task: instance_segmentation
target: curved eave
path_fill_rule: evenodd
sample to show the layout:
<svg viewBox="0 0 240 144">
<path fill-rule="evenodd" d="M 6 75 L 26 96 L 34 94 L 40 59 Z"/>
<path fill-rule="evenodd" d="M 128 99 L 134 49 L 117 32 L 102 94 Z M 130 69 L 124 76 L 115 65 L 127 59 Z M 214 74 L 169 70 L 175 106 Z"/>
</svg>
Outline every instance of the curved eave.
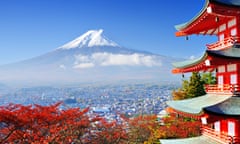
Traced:
<svg viewBox="0 0 240 144">
<path fill-rule="evenodd" d="M 226 95 L 222 95 L 220 96 L 212 94 L 205 94 L 207 95 L 197 97 L 195 98 L 188 99 L 175 101 L 167 101 L 167 105 L 172 108 L 178 111 L 179 111 L 192 114 L 200 114 L 202 112 L 203 108 L 218 104 L 218 103 L 222 102 L 231 97 L 232 96 Z"/>
<path fill-rule="evenodd" d="M 240 7 L 240 1 L 238 0 L 209 0 L 215 2 L 226 5 L 233 6 Z"/>
<path fill-rule="evenodd" d="M 232 0 L 232 2 L 228 2 L 223 0 L 206 0 L 204 5 L 203 7 L 198 14 L 189 21 L 185 23 L 181 24 L 175 26 L 176 30 L 179 30 L 174 34 L 177 36 L 183 36 L 195 34 L 210 35 L 217 35 L 218 31 L 217 27 L 218 28 L 221 25 L 234 18 L 234 16 L 239 15 L 238 10 L 239 12 L 239 5 L 236 4 L 240 3 L 235 0 Z M 228 8 L 232 10 L 230 11 L 226 11 L 225 7 L 230 7 Z"/>
<path fill-rule="evenodd" d="M 199 65 L 199 69 L 202 65 L 204 65 L 205 62 L 204 62 L 207 58 L 208 57 L 207 53 L 204 53 L 204 55 L 196 59 L 192 60 L 187 60 L 185 61 L 172 63 L 172 64 L 175 68 L 172 71 L 172 73 L 179 73 L 186 72 L 183 70 L 189 71 L 186 69 L 195 69 L 192 67 L 197 67 L 197 65 Z"/>
<path fill-rule="evenodd" d="M 183 30 L 186 28 L 192 23 L 200 17 L 206 10 L 209 3 L 209 0 L 206 0 L 204 5 L 203 7 L 197 15 L 195 16 L 189 21 L 181 24 L 175 25 L 175 29 L 179 31 L 174 35 L 179 36 L 183 36 L 187 35 Z"/>
<path fill-rule="evenodd" d="M 210 68 L 214 68 L 216 66 L 229 63 L 230 61 L 233 63 L 239 63 L 240 61 L 240 48 L 233 46 L 233 47 L 223 50 L 207 50 L 202 57 L 196 58 L 198 59 L 184 61 L 180 62 L 173 63 L 171 64 L 175 67 L 172 71 L 172 73 L 176 74 L 179 73 L 184 73 L 196 71 L 205 70 Z M 211 62 L 211 66 L 207 66 L 205 63 L 206 60 L 210 60 Z"/>
</svg>

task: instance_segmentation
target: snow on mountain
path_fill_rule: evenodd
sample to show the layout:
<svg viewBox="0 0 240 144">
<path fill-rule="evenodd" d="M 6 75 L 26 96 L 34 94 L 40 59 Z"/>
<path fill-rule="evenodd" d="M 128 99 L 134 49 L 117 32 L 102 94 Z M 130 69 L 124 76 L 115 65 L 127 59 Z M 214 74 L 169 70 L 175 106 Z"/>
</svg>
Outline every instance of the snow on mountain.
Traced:
<svg viewBox="0 0 240 144">
<path fill-rule="evenodd" d="M 157 66 L 161 66 L 161 61 L 153 55 L 149 53 L 132 50 L 121 47 L 119 45 L 105 37 L 103 34 L 103 30 L 101 29 L 99 30 L 90 30 L 74 40 L 58 48 L 55 52 L 57 53 L 61 53 L 59 57 L 65 57 L 67 54 L 68 58 L 71 54 L 72 59 L 74 59 L 73 65 L 71 67 L 75 69 L 81 69 L 92 68 L 100 66 L 100 67 L 115 66 L 144 66 L 148 67 Z M 64 69 L 63 64 L 60 64 L 59 68 Z"/>
<path fill-rule="evenodd" d="M 112 41 L 107 39 L 103 34 L 103 30 L 102 29 L 98 30 L 91 30 L 82 35 L 74 40 L 58 48 L 61 49 L 66 49 L 79 48 L 86 47 L 103 46 L 119 46 L 114 42 Z"/>
</svg>

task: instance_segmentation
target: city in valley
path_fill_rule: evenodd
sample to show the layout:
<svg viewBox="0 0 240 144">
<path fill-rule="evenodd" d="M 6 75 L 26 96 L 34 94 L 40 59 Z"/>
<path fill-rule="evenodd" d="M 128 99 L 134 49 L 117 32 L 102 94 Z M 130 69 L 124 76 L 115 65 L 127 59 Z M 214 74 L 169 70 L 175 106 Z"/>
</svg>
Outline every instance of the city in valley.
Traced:
<svg viewBox="0 0 240 144">
<path fill-rule="evenodd" d="M 60 109 L 65 109 L 75 107 L 85 108 L 90 107 L 90 113 L 94 113 L 106 118 L 106 119 L 111 120 L 118 119 L 120 115 L 130 116 L 128 117 L 144 114 L 157 114 L 166 107 L 165 102 L 171 98 L 171 94 L 173 89 L 177 89 L 178 85 L 171 83 L 162 84 L 156 83 L 123 83 L 121 84 L 88 84 L 76 86 L 62 87 L 31 87 L 27 88 L 11 89 L 3 91 L 0 96 L 0 105 L 6 105 L 10 103 L 20 104 L 27 105 L 35 104 L 44 105 L 49 105 L 54 104 L 60 101 L 62 102 Z"/>
</svg>

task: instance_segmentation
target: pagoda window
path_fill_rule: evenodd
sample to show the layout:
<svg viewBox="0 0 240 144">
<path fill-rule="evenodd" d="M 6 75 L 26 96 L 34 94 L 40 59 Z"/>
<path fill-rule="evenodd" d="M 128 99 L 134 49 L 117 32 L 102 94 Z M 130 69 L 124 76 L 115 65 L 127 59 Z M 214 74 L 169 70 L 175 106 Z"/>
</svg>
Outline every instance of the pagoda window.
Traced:
<svg viewBox="0 0 240 144">
<path fill-rule="evenodd" d="M 230 84 L 237 84 L 237 75 L 235 74 L 231 74 L 230 77 Z"/>
<path fill-rule="evenodd" d="M 220 121 L 216 121 L 218 122 L 214 122 L 214 129 L 216 132 L 220 132 Z"/>
<path fill-rule="evenodd" d="M 233 136 L 235 136 L 235 123 L 230 121 L 228 121 L 228 135 Z"/>
<path fill-rule="evenodd" d="M 218 86 L 220 87 L 224 84 L 223 79 L 223 75 L 219 75 L 221 76 L 218 76 Z"/>
<path fill-rule="evenodd" d="M 231 26 L 236 26 L 236 18 L 233 19 L 228 22 L 228 28 L 233 27 Z"/>
<path fill-rule="evenodd" d="M 223 33 L 219 35 L 219 41 L 223 41 L 224 39 L 224 33 Z"/>
<path fill-rule="evenodd" d="M 226 24 L 222 24 L 219 28 L 219 32 L 221 32 L 225 30 L 226 30 Z"/>
<path fill-rule="evenodd" d="M 219 66 L 218 69 L 218 73 L 226 72 L 225 71 L 225 66 L 223 65 L 224 66 Z"/>
<path fill-rule="evenodd" d="M 233 72 L 237 70 L 237 65 L 235 64 L 228 64 L 227 67 L 227 71 L 229 72 Z"/>
<path fill-rule="evenodd" d="M 202 124 L 205 124 L 203 125 L 207 124 L 207 118 L 206 117 L 202 117 L 201 120 Z"/>
<path fill-rule="evenodd" d="M 232 29 L 231 30 L 231 36 L 236 36 L 237 34 L 237 30 L 238 29 L 234 28 Z"/>
</svg>

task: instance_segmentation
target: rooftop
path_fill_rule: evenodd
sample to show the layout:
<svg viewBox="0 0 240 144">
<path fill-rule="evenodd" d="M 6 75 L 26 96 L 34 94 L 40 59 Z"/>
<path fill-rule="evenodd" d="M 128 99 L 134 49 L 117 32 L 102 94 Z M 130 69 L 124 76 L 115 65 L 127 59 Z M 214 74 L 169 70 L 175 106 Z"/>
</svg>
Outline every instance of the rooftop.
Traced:
<svg viewBox="0 0 240 144">
<path fill-rule="evenodd" d="M 226 22 L 230 20 L 235 16 L 238 15 L 238 10 L 240 6 L 240 1 L 238 0 L 205 0 L 205 4 L 204 5 L 198 14 L 194 16 L 191 20 L 182 24 L 176 25 L 175 27 L 178 31 L 177 33 L 176 31 L 176 36 L 185 36 L 195 34 L 200 34 L 207 35 L 205 34 L 211 35 L 215 35 L 219 32 L 218 31 L 217 27 Z M 222 6 L 231 8 L 232 11 L 222 11 Z M 215 21 L 216 16 L 218 16 L 219 20 L 218 24 L 216 26 L 216 19 Z"/>
<path fill-rule="evenodd" d="M 220 143 L 213 140 L 206 136 L 202 135 L 203 136 L 189 138 L 179 139 L 162 139 L 160 140 L 161 144 L 220 144 Z"/>
<path fill-rule="evenodd" d="M 240 1 L 238 0 L 211 0 L 209 1 L 214 1 L 222 4 L 234 6 L 240 6 Z"/>
<path fill-rule="evenodd" d="M 231 97 L 230 95 L 219 95 L 221 96 L 214 94 L 208 94 L 194 98 L 182 100 L 174 101 L 167 101 L 167 105 L 176 110 L 192 114 L 198 114 L 202 112 L 203 108 L 204 108 L 215 105 L 224 101 Z"/>
<path fill-rule="evenodd" d="M 234 96 L 230 98 L 225 100 L 222 102 L 215 105 L 204 108 L 205 111 L 212 112 L 218 114 L 228 115 L 233 116 L 239 116 L 240 114 L 240 97 Z"/>
<path fill-rule="evenodd" d="M 233 62 L 239 62 L 240 60 L 240 50 L 239 45 L 234 45 L 231 47 L 226 49 L 216 50 L 206 50 L 204 54 L 200 57 L 196 59 L 183 61 L 179 62 L 176 62 L 172 64 L 172 65 L 176 68 L 171 71 L 174 73 L 182 73 L 194 71 L 198 71 L 203 70 L 209 68 L 213 68 L 219 65 L 226 63 L 231 60 Z M 207 59 L 211 61 L 208 62 L 210 62 L 209 65 L 206 65 L 206 61 Z"/>
</svg>

